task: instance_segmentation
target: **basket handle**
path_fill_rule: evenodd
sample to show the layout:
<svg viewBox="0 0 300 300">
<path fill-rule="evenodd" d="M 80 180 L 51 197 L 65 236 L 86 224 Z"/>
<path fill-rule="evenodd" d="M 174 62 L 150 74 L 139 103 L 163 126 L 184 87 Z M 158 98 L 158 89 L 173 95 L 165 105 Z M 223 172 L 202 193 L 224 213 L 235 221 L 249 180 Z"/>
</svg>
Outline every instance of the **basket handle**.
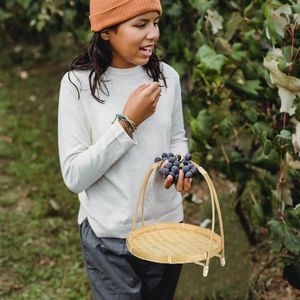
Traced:
<svg viewBox="0 0 300 300">
<path fill-rule="evenodd" d="M 212 226 L 210 238 L 211 246 L 212 242 L 213 235 L 215 228 L 215 209 L 216 207 L 218 219 L 220 227 L 220 232 L 222 244 L 222 249 L 224 249 L 224 234 L 222 217 L 219 203 L 216 191 L 212 181 L 206 170 L 205 170 L 195 162 L 190 161 L 195 165 L 206 181 L 208 185 L 210 193 L 210 196 L 212 204 Z M 136 204 L 134 216 L 133 218 L 132 229 L 133 231 L 136 227 L 137 217 L 141 199 L 142 199 L 142 219 L 141 217 L 142 226 L 144 226 L 144 211 L 145 193 L 148 181 L 153 171 L 162 165 L 163 161 L 159 161 L 161 162 L 154 163 L 148 170 L 144 178 L 138 197 Z"/>
</svg>

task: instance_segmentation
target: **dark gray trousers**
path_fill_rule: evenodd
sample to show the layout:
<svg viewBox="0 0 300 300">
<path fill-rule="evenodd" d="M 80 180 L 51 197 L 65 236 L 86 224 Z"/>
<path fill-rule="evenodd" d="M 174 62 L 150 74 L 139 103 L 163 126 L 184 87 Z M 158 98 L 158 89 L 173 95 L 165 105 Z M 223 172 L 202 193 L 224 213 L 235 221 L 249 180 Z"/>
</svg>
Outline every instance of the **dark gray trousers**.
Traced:
<svg viewBox="0 0 300 300">
<path fill-rule="evenodd" d="M 99 238 L 95 235 L 86 218 L 80 226 L 80 234 L 81 244 L 85 267 L 87 272 L 94 300 L 172 300 L 175 292 L 182 265 L 161 264 L 150 262 L 134 257 L 127 249 L 125 239 L 111 238 Z"/>
</svg>

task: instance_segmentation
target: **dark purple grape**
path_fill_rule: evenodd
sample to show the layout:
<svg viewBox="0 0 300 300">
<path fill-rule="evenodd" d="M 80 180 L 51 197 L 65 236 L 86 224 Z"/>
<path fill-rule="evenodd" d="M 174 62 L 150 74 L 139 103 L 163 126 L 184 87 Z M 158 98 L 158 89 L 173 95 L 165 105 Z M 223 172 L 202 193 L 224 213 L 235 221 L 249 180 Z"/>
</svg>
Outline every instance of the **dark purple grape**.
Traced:
<svg viewBox="0 0 300 300">
<path fill-rule="evenodd" d="M 173 166 L 175 166 L 179 167 L 180 166 L 180 162 L 177 160 L 175 160 L 173 164 Z"/>
<path fill-rule="evenodd" d="M 190 163 L 186 160 L 184 158 L 181 162 L 185 165 L 188 165 Z"/>
<path fill-rule="evenodd" d="M 169 162 L 174 163 L 176 159 L 174 158 L 176 157 L 169 157 L 168 160 Z"/>
<path fill-rule="evenodd" d="M 192 172 L 189 171 L 185 173 L 185 177 L 188 178 L 194 177 L 193 176 Z"/>
<path fill-rule="evenodd" d="M 176 183 L 178 181 L 179 177 L 179 175 L 177 174 L 175 174 L 175 179 L 174 179 Z"/>
<path fill-rule="evenodd" d="M 171 169 L 171 171 L 175 173 L 176 174 L 180 173 L 179 172 L 179 168 L 178 167 L 173 165 Z"/>
<path fill-rule="evenodd" d="M 169 157 L 174 157 L 174 154 L 170 152 L 169 154 L 168 152 L 168 157 L 171 158 Z"/>
<path fill-rule="evenodd" d="M 188 152 L 185 156 L 185 159 L 189 161 L 190 160 L 192 159 L 192 155 L 189 153 Z"/>
<path fill-rule="evenodd" d="M 189 169 L 193 168 L 194 166 L 194 164 L 193 163 L 189 163 L 188 165 Z"/>
<path fill-rule="evenodd" d="M 192 173 L 193 174 L 195 175 L 198 171 L 198 170 L 196 167 L 192 167 L 190 170 Z"/>
<path fill-rule="evenodd" d="M 184 173 L 186 173 L 190 171 L 189 167 L 188 166 L 184 166 L 182 169 Z"/>
<path fill-rule="evenodd" d="M 165 168 L 164 169 L 163 167 L 164 171 L 163 175 L 167 177 L 169 174 L 169 169 Z"/>
<path fill-rule="evenodd" d="M 165 167 L 170 170 L 172 168 L 173 164 L 170 162 L 168 162 Z"/>
<path fill-rule="evenodd" d="M 159 171 L 160 174 L 163 175 L 164 175 L 164 168 L 160 168 Z"/>
<path fill-rule="evenodd" d="M 170 172 L 169 175 L 171 175 L 173 177 L 173 181 L 174 179 L 176 174 L 174 172 Z"/>
<path fill-rule="evenodd" d="M 164 152 L 165 153 L 162 153 L 161 157 L 163 158 L 167 158 L 168 156 L 168 154 Z"/>
<path fill-rule="evenodd" d="M 154 161 L 156 163 L 162 160 L 162 158 L 158 157 L 156 157 Z"/>
</svg>

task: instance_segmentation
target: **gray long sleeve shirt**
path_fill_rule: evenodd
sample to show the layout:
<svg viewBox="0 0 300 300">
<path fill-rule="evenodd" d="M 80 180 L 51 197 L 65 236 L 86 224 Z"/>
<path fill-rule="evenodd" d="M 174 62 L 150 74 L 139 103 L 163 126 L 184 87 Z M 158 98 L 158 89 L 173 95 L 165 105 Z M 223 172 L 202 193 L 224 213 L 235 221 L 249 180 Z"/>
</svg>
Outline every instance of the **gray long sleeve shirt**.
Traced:
<svg viewBox="0 0 300 300">
<path fill-rule="evenodd" d="M 146 172 L 153 162 L 154 158 L 164 152 L 187 153 L 187 142 L 183 122 L 180 82 L 177 72 L 167 64 L 162 63 L 163 70 L 166 78 L 168 87 L 163 89 L 154 114 L 140 124 L 132 139 L 127 134 L 118 122 L 112 123 L 117 113 L 121 113 L 126 102 L 131 93 L 142 84 L 149 82 L 151 79 L 141 66 L 125 69 L 109 67 L 103 76 L 110 95 L 105 95 L 99 91 L 100 98 L 104 100 L 104 104 L 97 102 L 91 95 L 88 78 L 90 71 L 74 71 L 69 74 L 72 81 L 78 88 L 80 92 L 80 100 L 75 88 L 69 80 L 67 74 L 62 78 L 59 99 L 58 128 L 59 158 L 62 172 L 65 183 L 70 190 L 79 194 L 80 206 L 78 220 L 79 224 L 87 217 L 95 234 L 100 237 L 112 237 L 125 238 L 130 230 L 132 222 L 137 197 Z M 183 220 L 182 201 L 181 194 L 176 191 L 174 185 L 167 191 L 163 186 L 163 178 L 156 172 L 150 179 L 148 183 L 145 201 L 145 223 L 168 222 L 177 222 Z"/>
</svg>

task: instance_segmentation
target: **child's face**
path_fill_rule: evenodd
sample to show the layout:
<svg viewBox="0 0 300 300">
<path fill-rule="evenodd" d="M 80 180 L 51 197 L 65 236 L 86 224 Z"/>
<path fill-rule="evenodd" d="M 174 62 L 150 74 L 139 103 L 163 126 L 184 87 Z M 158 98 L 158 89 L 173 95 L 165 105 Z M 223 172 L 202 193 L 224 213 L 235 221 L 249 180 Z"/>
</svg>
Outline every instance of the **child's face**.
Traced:
<svg viewBox="0 0 300 300">
<path fill-rule="evenodd" d="M 110 42 L 113 52 L 113 60 L 111 66 L 118 68 L 129 68 L 138 65 L 143 65 L 147 64 L 154 48 L 155 44 L 159 38 L 159 29 L 158 25 L 159 15 L 157 12 L 153 11 L 141 15 L 127 21 L 119 25 L 116 31 L 111 31 L 109 35 L 110 37 Z"/>
</svg>

